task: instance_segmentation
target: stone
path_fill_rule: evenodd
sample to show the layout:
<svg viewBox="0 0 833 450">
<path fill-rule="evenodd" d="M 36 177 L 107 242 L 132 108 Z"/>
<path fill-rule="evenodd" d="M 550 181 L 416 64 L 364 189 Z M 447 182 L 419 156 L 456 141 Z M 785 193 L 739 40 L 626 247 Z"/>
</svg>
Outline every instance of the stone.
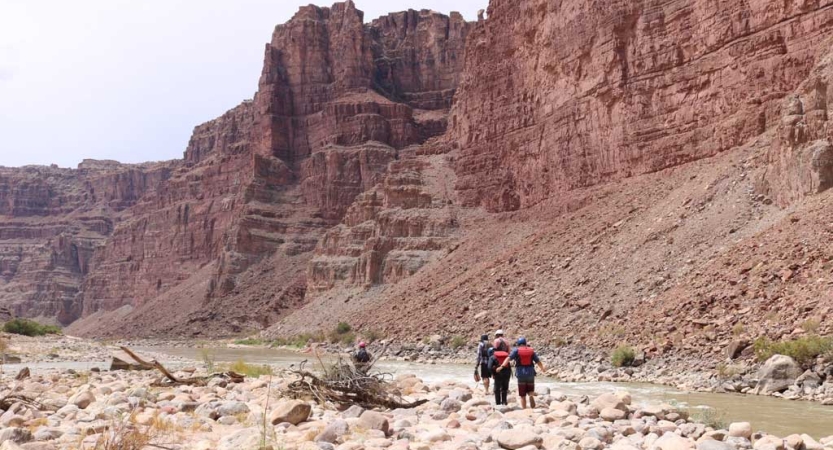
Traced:
<svg viewBox="0 0 833 450">
<path fill-rule="evenodd" d="M 609 407 L 601 410 L 599 417 L 609 422 L 613 422 L 618 420 L 622 420 L 627 418 L 627 413 L 619 409 Z"/>
<path fill-rule="evenodd" d="M 0 450 L 24 450 L 21 446 L 14 442 L 10 440 L 8 440 L 1 443 L 0 444 Z"/>
<path fill-rule="evenodd" d="M 367 410 L 359 417 L 360 425 L 367 429 L 374 430 L 378 430 L 386 434 L 389 434 L 389 423 L 387 418 L 379 412 Z"/>
<path fill-rule="evenodd" d="M 750 422 L 737 422 L 729 424 L 729 437 L 738 437 L 747 439 L 751 439 L 753 431 Z"/>
<path fill-rule="evenodd" d="M 217 411 L 220 417 L 241 415 L 242 414 L 246 414 L 250 411 L 248 407 L 245 403 L 239 402 L 225 402 L 218 407 Z"/>
<path fill-rule="evenodd" d="M 540 436 L 525 430 L 516 430 L 512 429 L 508 430 L 499 431 L 496 438 L 497 442 L 501 448 L 505 449 L 514 450 L 520 449 L 524 447 L 532 445 L 538 447 L 542 444 L 543 440 Z"/>
<path fill-rule="evenodd" d="M 578 448 L 581 450 L 601 450 L 605 445 L 598 439 L 594 437 L 589 437 L 589 436 L 581 439 L 578 443 Z"/>
<path fill-rule="evenodd" d="M 74 405 L 81 409 L 85 409 L 92 403 L 96 401 L 96 399 L 92 392 L 88 391 L 83 391 L 69 398 L 69 403 Z"/>
<path fill-rule="evenodd" d="M 321 433 L 315 437 L 315 441 L 321 442 L 336 443 L 343 436 L 349 432 L 349 424 L 344 420 L 339 419 L 329 423 Z"/>
<path fill-rule="evenodd" d="M 452 399 L 453 398 L 448 398 L 443 400 L 440 406 L 442 410 L 449 413 L 456 412 L 460 411 L 462 407 L 462 403 L 458 400 Z"/>
<path fill-rule="evenodd" d="M 255 428 L 245 428 L 225 436 L 220 439 L 216 448 L 218 450 L 230 450 L 251 449 L 255 449 L 259 448 L 261 438 L 259 430 Z"/>
<path fill-rule="evenodd" d="M 695 448 L 694 442 L 671 432 L 666 432 L 653 443 L 654 448 L 661 450 L 689 450 Z"/>
<path fill-rule="evenodd" d="M 607 393 L 609 394 L 603 394 L 598 397 L 592 401 L 590 405 L 595 408 L 599 411 L 603 410 L 607 408 L 617 409 L 626 413 L 628 412 L 627 407 L 623 401 L 619 397 L 614 394 Z"/>
<path fill-rule="evenodd" d="M 726 355 L 728 359 L 733 360 L 739 358 L 744 350 L 749 346 L 749 341 L 744 339 L 735 339 L 729 344 L 726 349 Z"/>
<path fill-rule="evenodd" d="M 347 418 L 358 418 L 364 413 L 365 409 L 360 406 L 356 405 L 352 405 L 346 410 L 342 413 L 342 417 Z"/>
<path fill-rule="evenodd" d="M 32 433 L 28 429 L 15 427 L 8 427 L 0 430 L 0 443 L 10 441 L 17 444 L 21 444 L 29 442 L 33 439 Z"/>
<path fill-rule="evenodd" d="M 756 389 L 758 393 L 766 394 L 782 392 L 794 384 L 796 380 L 802 373 L 800 366 L 790 357 L 782 355 L 774 355 L 765 362 L 759 370 L 758 375 L 759 381 Z"/>
<path fill-rule="evenodd" d="M 309 419 L 312 409 L 310 405 L 304 402 L 295 400 L 290 400 L 277 405 L 270 415 L 270 421 L 273 425 L 277 425 L 281 423 L 289 423 L 293 425 L 297 425 L 306 421 Z"/>
<path fill-rule="evenodd" d="M 737 450 L 735 447 L 725 442 L 720 441 L 712 439 L 706 439 L 698 442 L 697 446 L 697 450 Z"/>
<path fill-rule="evenodd" d="M 759 439 L 754 442 L 754 450 L 785 450 L 786 448 L 784 440 L 775 436 L 767 435 Z"/>
<path fill-rule="evenodd" d="M 804 444 L 806 450 L 823 450 L 824 446 L 818 441 L 817 441 L 812 437 L 806 434 L 800 434 L 801 438 Z"/>
</svg>

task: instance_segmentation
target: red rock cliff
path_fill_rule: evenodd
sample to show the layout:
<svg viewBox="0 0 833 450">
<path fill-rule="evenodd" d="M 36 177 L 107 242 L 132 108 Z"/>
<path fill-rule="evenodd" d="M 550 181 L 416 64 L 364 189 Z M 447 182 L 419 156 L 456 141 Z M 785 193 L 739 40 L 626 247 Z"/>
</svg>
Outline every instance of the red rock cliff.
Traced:
<svg viewBox="0 0 833 450">
<path fill-rule="evenodd" d="M 701 2 L 689 0 L 633 1 L 574 0 L 557 2 L 541 0 L 492 0 L 487 20 L 478 25 L 469 38 L 466 66 L 452 114 L 452 136 L 463 151 L 458 167 L 460 193 L 467 205 L 483 205 L 494 211 L 515 210 L 533 205 L 557 193 L 633 175 L 657 171 L 716 154 L 732 148 L 778 124 L 780 100 L 807 78 L 833 29 L 833 11 L 825 1 L 783 2 L 756 0 L 745 2 Z"/>
</svg>

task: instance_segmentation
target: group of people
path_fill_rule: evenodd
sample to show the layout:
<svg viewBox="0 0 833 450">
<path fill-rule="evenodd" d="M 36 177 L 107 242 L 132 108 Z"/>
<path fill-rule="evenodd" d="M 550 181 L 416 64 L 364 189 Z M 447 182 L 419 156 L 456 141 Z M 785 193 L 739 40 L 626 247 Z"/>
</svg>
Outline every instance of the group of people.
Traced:
<svg viewBox="0 0 833 450">
<path fill-rule="evenodd" d="M 510 346 L 509 341 L 505 338 L 503 330 L 496 330 L 494 342 L 489 343 L 489 335 L 483 334 L 478 346 L 475 378 L 481 378 L 487 394 L 490 388 L 490 380 L 494 377 L 494 393 L 496 405 L 506 405 L 507 401 L 510 379 L 512 375 L 510 364 L 514 363 L 520 399 L 522 408 L 527 408 L 527 397 L 529 397 L 529 406 L 535 409 L 535 400 L 534 396 L 535 388 L 536 365 L 543 373 L 546 369 L 538 356 L 524 337 L 518 337 L 513 350 Z"/>
</svg>

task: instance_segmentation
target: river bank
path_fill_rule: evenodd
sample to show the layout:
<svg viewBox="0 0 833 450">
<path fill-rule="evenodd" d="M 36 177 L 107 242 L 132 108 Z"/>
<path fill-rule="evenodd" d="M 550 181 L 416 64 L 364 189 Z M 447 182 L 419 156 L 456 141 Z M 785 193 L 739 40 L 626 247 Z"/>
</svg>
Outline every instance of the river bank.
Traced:
<svg viewBox="0 0 833 450">
<path fill-rule="evenodd" d="M 833 436 L 766 435 L 745 424 L 717 424 L 703 418 L 689 418 L 690 410 L 674 405 L 636 402 L 631 395 L 612 388 L 598 398 L 585 395 L 567 395 L 542 386 L 537 391 L 539 409 L 520 411 L 516 396 L 510 396 L 509 406 L 494 408 L 492 399 L 470 384 L 457 381 L 426 382 L 406 373 L 397 374 L 395 385 L 410 400 L 429 400 L 414 410 L 366 412 L 354 408 L 341 412 L 321 405 L 293 402 L 281 396 L 292 377 L 286 371 L 250 379 L 234 385 L 217 380 L 204 387 L 153 387 L 158 374 L 150 372 L 107 371 L 105 366 L 88 371 L 54 368 L 33 370 L 30 378 L 11 382 L 9 374 L 4 375 L 0 398 L 11 392 L 40 399 L 44 410 L 12 405 L 0 415 L 0 440 L 15 441 L 24 449 L 87 449 L 126 434 L 135 440 L 150 439 L 156 445 L 179 449 L 258 449 L 264 442 L 276 449 L 459 449 L 537 448 L 567 450 L 614 448 L 621 450 L 650 449 L 670 450 L 793 449 L 819 450 L 833 448 Z M 89 361 L 103 358 L 110 349 L 100 344 L 66 337 L 12 339 L 11 348 L 32 363 L 79 358 Z M 176 376 L 202 375 L 208 372 L 201 361 L 164 354 L 166 361 L 175 360 Z M 2 443 L 4 450 L 15 449 L 12 444 Z M 152 351 L 142 351 L 143 356 L 154 357 Z"/>
</svg>

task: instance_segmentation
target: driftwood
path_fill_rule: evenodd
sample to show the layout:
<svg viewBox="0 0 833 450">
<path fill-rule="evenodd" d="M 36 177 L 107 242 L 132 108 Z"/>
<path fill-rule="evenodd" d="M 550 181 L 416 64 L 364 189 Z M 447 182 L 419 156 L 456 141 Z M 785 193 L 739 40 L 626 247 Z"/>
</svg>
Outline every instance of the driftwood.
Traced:
<svg viewBox="0 0 833 450">
<path fill-rule="evenodd" d="M 153 383 L 152 386 L 176 386 L 180 385 L 201 386 L 207 385 L 208 381 L 214 378 L 221 378 L 233 383 L 242 383 L 246 376 L 232 371 L 211 374 L 203 377 L 177 378 L 160 363 L 156 360 L 146 361 L 141 358 L 128 348 L 123 346 L 119 348 L 123 351 L 139 365 L 154 368 L 163 375 Z"/>
<path fill-rule="evenodd" d="M 0 410 L 8 411 L 14 404 L 20 404 L 31 409 L 42 411 L 46 411 L 48 408 L 40 402 L 33 398 L 19 394 L 10 394 L 0 399 Z"/>
<path fill-rule="evenodd" d="M 18 373 L 15 377 L 15 381 L 20 381 L 30 377 L 31 375 L 30 369 L 27 367 L 23 367 Z"/>
<path fill-rule="evenodd" d="M 289 372 L 299 378 L 288 385 L 286 393 L 288 397 L 299 399 L 313 399 L 322 404 L 329 402 L 342 406 L 359 405 L 365 408 L 407 409 L 420 406 L 429 400 L 406 402 L 389 381 L 390 375 L 381 373 L 371 373 L 372 369 L 384 350 L 369 364 L 353 364 L 340 357 L 335 363 L 327 367 L 316 352 L 317 358 L 322 370 L 320 375 L 304 369 L 306 361 L 302 362 L 298 368 Z"/>
</svg>

